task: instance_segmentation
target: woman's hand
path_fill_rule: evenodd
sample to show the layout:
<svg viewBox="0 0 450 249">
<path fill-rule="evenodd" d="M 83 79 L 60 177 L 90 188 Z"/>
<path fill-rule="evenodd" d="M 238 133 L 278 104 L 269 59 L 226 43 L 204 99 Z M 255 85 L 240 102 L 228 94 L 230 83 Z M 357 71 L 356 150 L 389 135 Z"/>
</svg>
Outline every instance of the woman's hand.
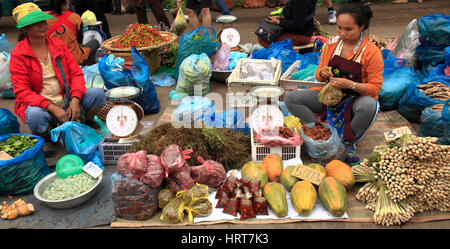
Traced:
<svg viewBox="0 0 450 249">
<path fill-rule="evenodd" d="M 321 77 L 325 79 L 325 81 L 329 79 L 329 78 L 333 76 L 329 69 L 327 68 L 329 67 L 322 67 L 322 68 L 319 74 Z"/>
<path fill-rule="evenodd" d="M 331 77 L 330 80 L 330 82 L 332 85 L 333 86 L 340 89 L 351 89 L 353 86 L 355 82 L 352 81 L 344 78 L 337 78 Z"/>
<path fill-rule="evenodd" d="M 80 117 L 80 113 L 79 100 L 78 98 L 72 98 L 71 102 L 67 110 L 66 111 L 71 121 L 76 121 Z"/>
<path fill-rule="evenodd" d="M 275 16 L 269 16 L 271 17 L 267 17 L 266 20 L 269 24 L 270 23 L 274 24 L 279 25 L 280 21 L 279 19 L 274 17 Z"/>
<path fill-rule="evenodd" d="M 53 104 L 50 104 L 47 108 L 57 119 L 60 123 L 63 123 L 69 120 L 69 117 L 68 113 L 58 106 Z"/>
</svg>

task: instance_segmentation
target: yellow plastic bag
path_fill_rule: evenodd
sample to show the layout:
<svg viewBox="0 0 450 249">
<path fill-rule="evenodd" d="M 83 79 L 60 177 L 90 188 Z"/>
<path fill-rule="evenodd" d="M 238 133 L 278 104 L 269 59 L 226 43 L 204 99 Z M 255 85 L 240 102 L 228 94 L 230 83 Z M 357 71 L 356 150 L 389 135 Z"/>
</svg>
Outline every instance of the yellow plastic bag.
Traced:
<svg viewBox="0 0 450 249">
<path fill-rule="evenodd" d="M 299 123 L 300 123 L 300 119 L 299 118 L 294 116 L 295 115 L 290 115 L 292 116 L 284 117 L 284 123 L 285 127 L 292 129 L 292 128 L 296 128 Z"/>
<path fill-rule="evenodd" d="M 178 33 L 182 33 L 187 27 L 187 21 L 180 7 L 178 11 L 178 12 L 173 24 L 173 31 Z"/>
<path fill-rule="evenodd" d="M 330 84 L 332 83 L 327 83 L 321 90 L 318 95 L 318 98 L 319 102 L 327 106 L 334 106 L 340 103 L 343 97 L 343 93 L 342 90 L 335 87 Z"/>
</svg>

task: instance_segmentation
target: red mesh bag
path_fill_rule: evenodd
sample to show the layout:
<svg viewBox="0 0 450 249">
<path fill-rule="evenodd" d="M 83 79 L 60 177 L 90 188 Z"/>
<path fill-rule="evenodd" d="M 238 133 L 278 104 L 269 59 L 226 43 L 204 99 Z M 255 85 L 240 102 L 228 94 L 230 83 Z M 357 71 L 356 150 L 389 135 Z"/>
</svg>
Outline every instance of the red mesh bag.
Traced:
<svg viewBox="0 0 450 249">
<path fill-rule="evenodd" d="M 181 147 L 177 145 L 173 144 L 166 147 L 161 154 L 161 161 L 163 166 L 165 170 L 165 177 L 167 178 L 169 174 L 175 173 L 181 171 L 186 167 L 190 167 L 189 166 L 185 160 L 190 158 L 189 154 L 193 152 L 193 150 L 189 150 L 183 151 Z"/>
<path fill-rule="evenodd" d="M 235 193 L 234 192 L 235 188 L 237 187 L 237 183 L 239 182 L 239 179 L 236 177 L 232 175 L 228 177 L 225 180 L 222 191 L 227 192 L 229 194 Z"/>
<path fill-rule="evenodd" d="M 250 180 L 249 187 L 249 191 L 253 196 L 257 196 L 258 191 L 261 189 L 260 186 L 260 180 L 256 178 L 254 178 Z"/>
<path fill-rule="evenodd" d="M 222 193 L 216 205 L 216 208 L 222 208 L 226 207 L 226 206 L 228 203 L 230 199 L 228 196 L 229 195 L 225 192 L 222 192 Z"/>
<path fill-rule="evenodd" d="M 224 213 L 226 213 L 230 214 L 236 217 L 239 210 L 240 203 L 240 199 L 236 198 L 231 198 L 223 210 Z"/>
<path fill-rule="evenodd" d="M 212 188 L 218 188 L 224 181 L 226 177 L 226 172 L 222 164 L 218 162 L 211 160 L 204 161 L 200 156 L 196 159 L 203 165 L 191 167 L 191 176 L 195 182 L 206 185 Z"/>
<path fill-rule="evenodd" d="M 217 190 L 215 197 L 215 199 L 220 199 L 222 195 L 222 186 L 224 185 L 221 185 Z"/>
<path fill-rule="evenodd" d="M 188 167 L 181 171 L 169 175 L 167 179 L 167 184 L 169 188 L 173 193 L 177 193 L 179 191 L 191 189 L 194 185 L 194 181 L 192 179 L 190 175 L 189 167 Z"/>
<path fill-rule="evenodd" d="M 138 180 L 143 176 L 146 171 L 147 166 L 148 162 L 147 156 L 147 152 L 143 150 L 141 150 L 135 153 L 126 153 L 121 156 L 120 157 L 117 164 L 117 168 L 118 170 L 123 176 L 137 180 Z"/>
<path fill-rule="evenodd" d="M 163 165 L 162 167 L 161 161 L 159 157 L 155 155 L 147 155 L 147 165 L 146 170 L 144 174 L 140 179 L 140 181 L 152 187 L 156 187 L 160 186 L 163 180 L 165 175 L 165 171 Z"/>
<path fill-rule="evenodd" d="M 251 179 L 247 176 L 246 176 L 242 178 L 241 177 L 240 182 L 242 187 L 245 187 L 250 188 L 250 183 Z"/>
<path fill-rule="evenodd" d="M 255 212 L 256 215 L 268 215 L 267 202 L 267 200 L 263 197 L 262 196 L 262 192 L 263 191 L 259 190 L 257 195 L 255 196 L 253 201 L 253 205 Z"/>
</svg>

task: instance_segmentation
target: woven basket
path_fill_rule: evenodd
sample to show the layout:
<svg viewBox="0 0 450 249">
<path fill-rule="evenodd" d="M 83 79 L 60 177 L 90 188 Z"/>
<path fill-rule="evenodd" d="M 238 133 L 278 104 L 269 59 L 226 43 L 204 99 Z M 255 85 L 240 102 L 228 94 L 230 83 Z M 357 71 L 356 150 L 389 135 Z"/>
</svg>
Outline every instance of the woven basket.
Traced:
<svg viewBox="0 0 450 249">
<path fill-rule="evenodd" d="M 160 31 L 159 33 L 163 36 L 169 36 L 169 41 L 165 43 L 153 46 L 143 47 L 137 49 L 141 54 L 146 61 L 149 67 L 150 74 L 152 74 L 158 70 L 161 64 L 160 52 L 160 48 L 168 45 L 173 42 L 177 39 L 177 35 L 169 32 Z M 113 42 L 120 38 L 120 36 L 115 36 L 103 42 L 102 45 L 108 52 L 110 54 L 112 54 L 116 57 L 120 57 L 126 60 L 123 64 L 131 66 L 132 65 L 132 61 L 131 48 L 113 48 L 112 45 Z"/>
</svg>

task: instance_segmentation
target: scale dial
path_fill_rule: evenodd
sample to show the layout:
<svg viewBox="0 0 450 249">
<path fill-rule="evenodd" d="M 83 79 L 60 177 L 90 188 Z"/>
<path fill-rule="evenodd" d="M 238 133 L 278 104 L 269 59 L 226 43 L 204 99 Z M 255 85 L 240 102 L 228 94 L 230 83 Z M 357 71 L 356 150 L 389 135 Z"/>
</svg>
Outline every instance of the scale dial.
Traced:
<svg viewBox="0 0 450 249">
<path fill-rule="evenodd" d="M 130 106 L 126 105 L 115 105 L 108 113 L 106 119 L 106 123 L 107 127 L 112 134 L 118 137 L 126 137 L 132 134 L 136 130 L 139 121 L 136 113 Z"/>
<path fill-rule="evenodd" d="M 250 120 L 252 128 L 257 132 L 258 132 L 263 128 L 269 128 L 273 129 L 284 125 L 284 118 L 283 114 L 277 105 L 261 105 L 254 109 L 251 115 L 251 119 Z"/>
</svg>

